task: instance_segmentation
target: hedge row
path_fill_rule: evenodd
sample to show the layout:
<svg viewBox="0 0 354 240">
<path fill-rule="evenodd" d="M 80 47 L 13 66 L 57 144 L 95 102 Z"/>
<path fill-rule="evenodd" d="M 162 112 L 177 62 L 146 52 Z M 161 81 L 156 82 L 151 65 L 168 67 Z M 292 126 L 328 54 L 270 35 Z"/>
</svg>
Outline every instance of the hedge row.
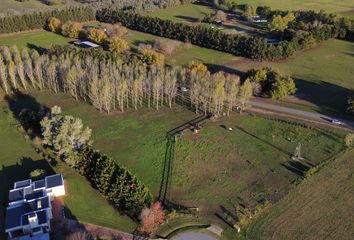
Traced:
<svg viewBox="0 0 354 240">
<path fill-rule="evenodd" d="M 152 197 L 147 187 L 143 184 L 130 172 L 124 168 L 117 165 L 113 159 L 89 147 L 85 148 L 79 156 L 75 166 L 83 176 L 85 176 L 91 183 L 95 187 L 118 209 L 133 217 L 137 218 L 141 212 L 142 209 L 151 205 Z"/>
<path fill-rule="evenodd" d="M 4 17 L 0 19 L 0 34 L 16 32 L 38 29 L 44 28 L 48 19 L 54 16 L 58 18 L 63 22 L 70 21 L 77 21 L 82 22 L 95 20 L 95 10 L 90 7 L 75 7 L 73 8 L 69 8 L 60 10 L 56 10 L 43 12 L 37 12 L 21 15 Z"/>
</svg>

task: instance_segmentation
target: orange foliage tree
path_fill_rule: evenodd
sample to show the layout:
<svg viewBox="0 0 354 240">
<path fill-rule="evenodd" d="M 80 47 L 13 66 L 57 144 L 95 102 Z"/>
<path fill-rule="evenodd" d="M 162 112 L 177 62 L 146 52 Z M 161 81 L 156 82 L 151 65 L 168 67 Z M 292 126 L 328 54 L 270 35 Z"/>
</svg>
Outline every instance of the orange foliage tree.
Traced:
<svg viewBox="0 0 354 240">
<path fill-rule="evenodd" d="M 156 202 L 149 208 L 143 209 L 140 215 L 140 218 L 141 222 L 139 228 L 138 226 L 138 231 L 143 233 L 150 234 L 155 231 L 156 231 L 159 225 L 165 222 L 165 214 L 161 203 L 160 202 Z"/>
</svg>

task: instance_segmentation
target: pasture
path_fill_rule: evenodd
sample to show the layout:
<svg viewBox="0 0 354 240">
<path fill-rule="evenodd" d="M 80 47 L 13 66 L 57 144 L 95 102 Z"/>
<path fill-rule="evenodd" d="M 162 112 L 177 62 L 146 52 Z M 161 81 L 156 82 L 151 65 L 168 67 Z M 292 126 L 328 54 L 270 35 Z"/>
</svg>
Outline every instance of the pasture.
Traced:
<svg viewBox="0 0 354 240">
<path fill-rule="evenodd" d="M 220 211 L 220 206 L 230 210 L 241 199 L 251 205 L 262 199 L 276 201 L 280 199 L 293 187 L 292 182 L 303 174 L 304 170 L 343 150 L 342 135 L 299 126 L 255 116 L 234 114 L 228 118 L 202 123 L 203 127 L 201 133 L 195 134 L 187 129 L 180 134 L 174 147 L 174 155 L 166 154 L 170 146 L 165 135 L 171 130 L 197 117 L 194 113 L 180 106 L 176 106 L 171 109 L 164 108 L 158 111 L 145 109 L 137 111 L 129 111 L 123 114 L 117 112 L 107 115 L 96 110 L 90 105 L 78 102 L 63 94 L 56 95 L 46 92 L 31 92 L 38 102 L 47 106 L 60 105 L 66 114 L 71 114 L 82 119 L 85 125 L 89 126 L 93 131 L 94 147 L 111 156 L 121 165 L 126 167 L 138 176 L 151 190 L 156 198 L 160 192 L 163 168 L 167 161 L 173 162 L 167 196 L 169 200 L 188 207 L 199 207 L 203 215 L 215 222 L 214 213 Z M 299 141 L 303 144 L 302 153 L 307 160 L 303 163 L 293 162 L 290 157 Z M 234 131 L 228 131 L 224 127 L 232 127 Z"/>
<path fill-rule="evenodd" d="M 73 40 L 54 33 L 42 30 L 35 31 L 17 33 L 0 35 L 0 45 L 6 45 L 10 46 L 15 45 L 21 48 L 28 47 L 28 48 L 40 50 L 42 48 L 47 48 L 55 44 L 59 45 L 66 44 Z"/>
<path fill-rule="evenodd" d="M 282 200 L 248 227 L 237 239 L 301 239 L 305 240 L 312 239 L 351 239 L 354 235 L 354 222 L 352 221 L 354 209 L 354 197 L 351 190 L 354 188 L 354 163 L 353 159 L 354 155 L 354 151 L 352 150 L 347 152 L 334 161 L 329 164 L 318 173 L 299 186 Z"/>
<path fill-rule="evenodd" d="M 286 75 L 290 75 L 295 79 L 298 90 L 296 95 L 298 99 L 312 104 L 316 111 L 329 114 L 340 114 L 345 112 L 347 97 L 353 89 L 354 83 L 354 67 L 353 63 L 354 47 L 354 43 L 346 41 L 336 40 L 330 40 L 318 45 L 315 49 L 299 52 L 294 56 L 286 60 L 274 62 L 257 62 L 244 59 L 228 63 L 224 66 L 230 71 L 235 70 L 238 72 L 245 72 L 251 68 L 271 67 L 280 70 L 280 72 Z"/>
<path fill-rule="evenodd" d="M 93 189 L 85 179 L 63 164 L 58 164 L 54 169 L 35 152 L 30 139 L 25 138 L 18 129 L 19 123 L 12 116 L 12 114 L 5 102 L 0 99 L 0 138 L 3 139 L 0 143 L 0 204 L 0 215 L 4 216 L 7 203 L 8 190 L 12 188 L 15 181 L 21 180 L 29 178 L 29 173 L 36 168 L 40 168 L 45 169 L 48 174 L 59 172 L 63 173 L 68 186 L 68 195 L 63 198 L 67 212 L 73 217 L 81 221 L 131 232 L 135 229 L 136 225 L 128 217 L 120 215 L 100 194 L 97 190 Z M 5 239 L 1 234 L 3 234 L 4 218 L 0 217 L 0 238 Z M 26 104 L 30 103 L 29 99 L 26 99 Z"/>
<path fill-rule="evenodd" d="M 29 0 L 21 2 L 22 1 L 10 0 L 1 0 L 0 9 L 0 15 L 16 14 L 20 14 L 24 12 L 28 12 L 42 10 L 47 10 L 57 8 L 61 8 L 70 5 L 76 4 L 74 0 L 67 0 L 65 5 L 63 4 L 53 5 L 55 6 L 49 6 L 45 4 L 40 0 Z"/>
</svg>

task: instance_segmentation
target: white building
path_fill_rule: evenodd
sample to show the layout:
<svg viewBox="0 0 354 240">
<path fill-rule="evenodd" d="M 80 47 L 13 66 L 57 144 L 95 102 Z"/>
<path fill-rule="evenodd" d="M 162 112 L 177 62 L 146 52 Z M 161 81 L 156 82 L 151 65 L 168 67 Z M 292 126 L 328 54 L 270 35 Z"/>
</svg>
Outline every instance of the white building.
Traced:
<svg viewBox="0 0 354 240">
<path fill-rule="evenodd" d="M 32 182 L 30 179 L 16 182 L 14 184 L 14 189 L 10 190 L 9 195 L 9 205 L 6 212 L 5 232 L 9 235 L 9 239 L 30 240 L 45 240 L 49 239 L 50 225 L 50 221 L 53 217 L 51 203 L 55 197 L 65 196 L 65 190 L 63 177 L 60 173 L 55 175 L 48 176 L 44 179 Z"/>
</svg>

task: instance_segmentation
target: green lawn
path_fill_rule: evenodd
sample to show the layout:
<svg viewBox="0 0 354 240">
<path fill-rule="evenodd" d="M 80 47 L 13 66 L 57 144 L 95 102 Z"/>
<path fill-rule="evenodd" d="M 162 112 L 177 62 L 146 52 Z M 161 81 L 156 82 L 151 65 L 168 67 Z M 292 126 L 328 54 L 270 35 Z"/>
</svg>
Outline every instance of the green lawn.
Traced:
<svg viewBox="0 0 354 240">
<path fill-rule="evenodd" d="M 31 141 L 24 138 L 17 128 L 19 126 L 17 121 L 12 117 L 11 113 L 4 103 L 0 102 L 0 137 L 3 141 L 0 141 L 0 201 L 0 239 L 6 239 L 1 234 L 3 233 L 5 208 L 7 205 L 7 198 L 9 189 L 13 187 L 14 181 L 22 180 L 28 178 L 31 171 L 37 168 L 41 168 L 46 169 L 48 174 L 56 172 L 62 172 L 67 183 L 68 187 L 68 196 L 64 197 L 65 206 L 69 209 L 73 217 L 76 217 L 78 220 L 91 223 L 109 227 L 129 232 L 132 232 L 136 226 L 128 217 L 122 216 L 112 207 L 108 203 L 101 195 L 98 191 L 94 190 L 86 180 L 71 169 L 60 163 L 55 169 L 51 168 L 46 161 L 41 158 L 34 150 L 31 144 Z"/>
<path fill-rule="evenodd" d="M 174 7 L 163 9 L 159 9 L 148 13 L 149 16 L 158 17 L 164 19 L 166 19 L 178 22 L 190 22 L 192 23 L 199 22 L 203 19 L 206 14 L 213 13 L 215 10 L 209 7 L 195 4 L 184 4 L 186 5 L 181 5 Z"/>
<path fill-rule="evenodd" d="M 255 240 L 260 239 L 300 239 L 304 240 L 317 239 L 352 239 L 354 235 L 354 224 L 353 220 L 354 204 L 354 196 L 352 190 L 354 187 L 354 151 L 351 150 L 331 163 L 303 184 L 299 186 L 281 201 L 253 223 L 239 236 L 239 239 L 251 239 Z"/>
<path fill-rule="evenodd" d="M 229 209 L 235 204 L 238 196 L 248 202 L 253 203 L 261 198 L 265 197 L 275 201 L 284 196 L 293 186 L 291 182 L 297 178 L 302 165 L 291 161 L 290 157 L 299 141 L 303 144 L 302 153 L 307 163 L 316 164 L 342 150 L 343 146 L 341 138 L 336 135 L 323 133 L 319 131 L 253 116 L 235 114 L 226 119 L 204 123 L 202 132 L 197 136 L 187 129 L 178 140 L 175 149 L 172 171 L 172 182 L 169 191 L 169 199 L 180 204 L 190 207 L 199 207 L 201 211 L 214 220 L 214 213 L 220 211 L 221 205 Z M 151 190 L 155 197 L 159 192 L 166 151 L 166 132 L 196 117 L 194 113 L 177 106 L 172 109 L 130 111 L 124 114 L 118 113 L 107 115 L 100 113 L 88 104 L 80 103 L 63 94 L 56 95 L 45 92 L 32 92 L 36 99 L 47 106 L 60 105 L 65 113 L 80 117 L 93 131 L 94 147 L 111 156 L 121 165 L 125 166 L 138 176 Z M 223 126 L 232 127 L 235 131 L 226 131 Z"/>
<path fill-rule="evenodd" d="M 282 1 L 276 0 L 237 0 L 236 3 L 239 4 L 250 4 L 256 6 L 269 6 L 274 9 L 289 10 L 314 10 L 318 11 L 323 10 L 330 13 L 338 13 L 342 15 L 354 18 L 354 4 L 352 0 L 343 0 L 339 1 L 335 0 L 281 0 Z M 201 21 L 205 15 L 216 11 L 211 7 L 194 4 L 187 4 L 165 9 L 159 9 L 147 14 L 149 15 L 178 22 L 188 22 L 193 23 Z"/>
<path fill-rule="evenodd" d="M 29 0 L 21 2 L 16 0 L 1 0 L 0 9 L 0 13 L 6 14 L 13 13 L 21 13 L 24 11 L 31 11 L 46 10 L 60 7 L 64 7 L 67 6 L 62 4 L 51 6 L 49 6 L 45 4 L 38 0 Z M 72 4 L 75 2 L 72 0 L 68 0 L 65 2 Z"/>
<path fill-rule="evenodd" d="M 27 32 L 17 33 L 12 34 L 0 35 L 0 45 L 10 45 L 8 46 L 16 45 L 21 48 L 25 47 L 37 49 L 40 48 L 47 48 L 51 46 L 52 45 L 59 44 L 57 45 L 66 44 L 71 41 L 72 41 L 72 39 L 61 36 L 61 35 L 46 31 L 42 30 L 38 30 L 40 31 Z"/>
<path fill-rule="evenodd" d="M 337 113 L 344 112 L 346 105 L 346 100 L 350 90 L 354 90 L 354 66 L 353 62 L 354 50 L 354 43 L 346 41 L 336 40 L 329 40 L 310 50 L 302 52 L 298 52 L 295 56 L 283 61 L 273 62 L 258 62 L 242 59 L 226 64 L 226 67 L 238 70 L 244 72 L 252 68 L 258 68 L 266 66 L 278 69 L 284 74 L 290 75 L 296 80 L 296 84 L 298 88 L 298 98 L 309 102 L 317 106 L 317 111 L 329 113 Z"/>
<path fill-rule="evenodd" d="M 236 3 L 239 4 L 250 4 L 256 6 L 265 6 L 263 5 L 269 6 L 274 9 L 295 10 L 318 10 L 316 11 L 322 10 L 326 11 L 330 13 L 338 13 L 349 16 L 353 18 L 354 16 L 354 2 L 351 0 L 339 0 L 341 1 L 335 0 L 280 0 L 282 1 L 276 0 L 237 0 Z"/>
</svg>

